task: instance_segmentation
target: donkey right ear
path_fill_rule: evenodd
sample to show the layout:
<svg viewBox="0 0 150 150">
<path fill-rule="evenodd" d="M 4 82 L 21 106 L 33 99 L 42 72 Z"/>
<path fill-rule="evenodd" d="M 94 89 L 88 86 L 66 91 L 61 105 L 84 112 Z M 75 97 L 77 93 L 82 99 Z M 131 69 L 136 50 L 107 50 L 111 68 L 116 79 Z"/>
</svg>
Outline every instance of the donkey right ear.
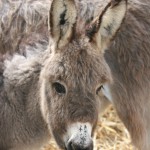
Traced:
<svg viewBox="0 0 150 150">
<path fill-rule="evenodd" d="M 92 23 L 90 27 L 87 31 L 87 35 L 89 36 L 91 42 L 95 44 L 94 45 L 98 46 L 96 47 L 103 52 L 104 52 L 105 48 L 109 45 L 110 41 L 113 39 L 121 25 L 124 19 L 127 9 L 127 0 L 111 0 L 111 2 L 107 5 L 103 11 Z"/>
<path fill-rule="evenodd" d="M 55 45 L 56 48 L 60 49 L 70 42 L 73 35 L 73 29 L 76 22 L 77 12 L 74 0 L 53 0 L 53 1 L 51 5 L 50 13 L 49 18 L 49 24 L 51 37 L 53 38 Z"/>
</svg>

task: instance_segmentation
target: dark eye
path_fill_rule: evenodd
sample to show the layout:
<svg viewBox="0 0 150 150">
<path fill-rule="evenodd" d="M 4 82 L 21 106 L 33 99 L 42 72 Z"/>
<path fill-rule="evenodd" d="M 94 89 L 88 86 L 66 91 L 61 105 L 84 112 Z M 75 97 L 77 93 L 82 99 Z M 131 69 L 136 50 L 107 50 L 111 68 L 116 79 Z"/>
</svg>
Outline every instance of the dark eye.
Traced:
<svg viewBox="0 0 150 150">
<path fill-rule="evenodd" d="M 65 94 L 66 92 L 66 91 L 65 87 L 61 84 L 57 82 L 55 82 L 54 84 L 53 82 L 53 86 L 57 93 L 61 94 Z"/>
<path fill-rule="evenodd" d="M 96 91 L 96 95 L 97 94 L 101 91 L 102 88 L 103 90 L 103 85 L 102 85 L 98 87 Z"/>
</svg>

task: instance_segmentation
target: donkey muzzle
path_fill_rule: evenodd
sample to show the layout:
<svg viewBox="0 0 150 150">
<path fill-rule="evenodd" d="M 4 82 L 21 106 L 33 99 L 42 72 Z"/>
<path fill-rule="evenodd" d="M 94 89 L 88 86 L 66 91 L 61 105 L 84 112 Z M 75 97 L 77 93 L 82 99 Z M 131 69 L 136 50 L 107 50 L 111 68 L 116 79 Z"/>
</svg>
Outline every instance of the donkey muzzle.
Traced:
<svg viewBox="0 0 150 150">
<path fill-rule="evenodd" d="M 71 125 L 68 131 L 69 134 L 67 143 L 66 144 L 66 149 L 69 150 L 93 150 L 93 141 L 91 135 L 92 130 L 92 126 L 88 123 L 75 123 Z"/>
</svg>

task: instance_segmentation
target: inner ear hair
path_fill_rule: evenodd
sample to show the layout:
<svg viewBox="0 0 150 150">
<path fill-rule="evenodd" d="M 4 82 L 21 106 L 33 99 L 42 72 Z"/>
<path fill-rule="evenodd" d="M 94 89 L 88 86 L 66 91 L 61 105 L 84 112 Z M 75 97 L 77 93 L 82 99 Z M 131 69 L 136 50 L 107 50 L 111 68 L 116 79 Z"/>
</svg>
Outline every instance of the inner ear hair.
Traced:
<svg viewBox="0 0 150 150">
<path fill-rule="evenodd" d="M 106 47 L 114 37 L 119 29 L 124 19 L 126 13 L 127 7 L 127 0 L 112 0 L 104 9 L 101 13 L 88 27 L 86 31 L 86 33 L 89 38 L 91 42 L 97 45 L 98 49 L 105 49 Z"/>
<path fill-rule="evenodd" d="M 120 27 L 124 19 L 126 13 L 127 7 L 127 0 L 112 0 L 103 14 L 104 15 L 101 15 L 99 19 L 100 25 L 100 34 L 105 37 L 107 38 L 109 36 L 111 39 L 114 35 L 115 36 L 116 33 Z"/>
<path fill-rule="evenodd" d="M 87 26 L 86 33 L 86 34 L 89 38 L 91 42 L 93 37 L 98 31 L 99 31 L 102 19 L 103 16 L 107 10 L 112 4 L 112 0 L 111 2 L 109 2 L 99 16 L 97 17 L 91 22 L 89 26 Z"/>
<path fill-rule="evenodd" d="M 56 46 L 60 48 L 64 46 L 69 42 L 70 42 L 71 37 L 73 30 L 74 25 L 76 21 L 76 16 L 77 14 L 74 0 L 53 0 L 50 11 L 50 16 L 49 23 L 50 21 L 49 27 L 50 25 L 50 31 L 51 37 L 52 37 L 54 41 Z"/>
</svg>

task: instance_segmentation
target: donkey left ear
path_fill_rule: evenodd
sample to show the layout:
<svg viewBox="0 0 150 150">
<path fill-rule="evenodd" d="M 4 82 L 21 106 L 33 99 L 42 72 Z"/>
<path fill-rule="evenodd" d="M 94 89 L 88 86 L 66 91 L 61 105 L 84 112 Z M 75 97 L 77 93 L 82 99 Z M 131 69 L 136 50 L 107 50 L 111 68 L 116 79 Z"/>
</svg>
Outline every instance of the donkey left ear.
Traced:
<svg viewBox="0 0 150 150">
<path fill-rule="evenodd" d="M 73 28 L 76 22 L 76 18 L 77 14 L 76 8 L 74 0 L 53 0 L 52 2 L 50 11 L 49 16 L 49 21 L 50 35 L 53 40 L 55 44 L 56 49 L 60 49 L 66 45 L 68 43 L 69 43 L 73 34 Z"/>
<path fill-rule="evenodd" d="M 91 40 L 91 42 L 94 42 L 98 48 L 98 49 L 103 50 L 107 47 L 112 38 L 113 38 L 120 27 L 125 16 L 127 8 L 127 0 L 112 0 L 105 8 L 98 18 L 96 18 L 94 22 L 91 25 L 87 32 L 89 32 L 86 34 L 88 34 Z"/>
</svg>

